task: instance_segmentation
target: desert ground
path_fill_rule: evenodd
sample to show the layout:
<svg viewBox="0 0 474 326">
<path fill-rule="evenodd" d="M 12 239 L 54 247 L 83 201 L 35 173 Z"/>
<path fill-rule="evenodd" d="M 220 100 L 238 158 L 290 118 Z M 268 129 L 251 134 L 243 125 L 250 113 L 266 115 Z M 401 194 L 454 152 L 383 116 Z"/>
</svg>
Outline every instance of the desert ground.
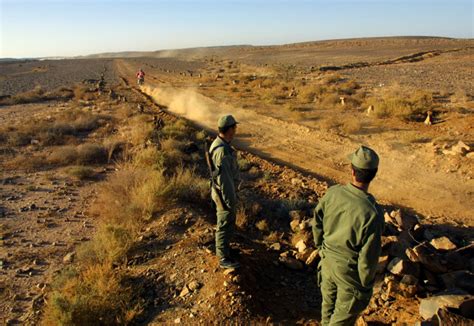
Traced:
<svg viewBox="0 0 474 326">
<path fill-rule="evenodd" d="M 194 324 L 198 323 L 319 324 L 321 300 L 315 277 L 318 258 L 309 225 L 313 208 L 331 185 L 350 182 L 347 156 L 363 143 L 378 151 L 382 164 L 370 190 L 384 207 L 386 225 L 374 296 L 357 324 L 396 325 L 439 320 L 456 325 L 473 323 L 474 265 L 474 41 L 442 38 L 399 37 L 324 41 L 264 47 L 237 46 L 140 53 L 105 54 L 66 60 L 29 60 L 0 62 L 0 224 L 0 320 L 6 324 Z M 229 112 L 240 121 L 236 143 L 243 180 L 234 247 L 240 251 L 242 269 L 223 273 L 213 253 L 214 214 L 210 204 L 203 144 L 212 142 L 218 117 Z M 141 67 L 146 73 L 145 85 L 137 87 L 134 73 Z M 440 304 L 436 299 L 450 293 L 458 301 Z"/>
</svg>

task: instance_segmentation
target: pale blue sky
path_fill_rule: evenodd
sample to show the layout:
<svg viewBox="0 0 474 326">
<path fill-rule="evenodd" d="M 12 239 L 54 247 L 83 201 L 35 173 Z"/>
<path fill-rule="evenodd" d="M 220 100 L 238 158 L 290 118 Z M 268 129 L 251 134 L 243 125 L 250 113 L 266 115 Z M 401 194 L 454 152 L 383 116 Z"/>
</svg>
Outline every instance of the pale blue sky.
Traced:
<svg viewBox="0 0 474 326">
<path fill-rule="evenodd" d="M 95 53 L 138 50 L 143 51 L 191 47 L 243 44 L 262 45 L 340 38 L 407 35 L 419 35 L 473 38 L 473 0 L 405 0 L 401 1 L 351 0 L 275 0 L 194 1 L 166 0 L 95 0 L 0 0 L 0 57 L 74 56 Z"/>
</svg>

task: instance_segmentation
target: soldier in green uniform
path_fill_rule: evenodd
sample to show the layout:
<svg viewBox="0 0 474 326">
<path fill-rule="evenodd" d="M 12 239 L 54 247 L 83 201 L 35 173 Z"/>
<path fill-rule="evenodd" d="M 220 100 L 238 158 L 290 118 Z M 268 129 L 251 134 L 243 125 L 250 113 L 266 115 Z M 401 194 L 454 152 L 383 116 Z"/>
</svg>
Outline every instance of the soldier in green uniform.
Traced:
<svg viewBox="0 0 474 326">
<path fill-rule="evenodd" d="M 218 121 L 218 126 L 219 134 L 213 142 L 209 150 L 209 155 L 212 161 L 212 167 L 215 186 L 212 189 L 212 198 L 216 205 L 217 214 L 216 245 L 216 255 L 220 258 L 219 263 L 222 268 L 239 268 L 239 263 L 231 256 L 230 242 L 235 227 L 237 203 L 237 191 L 240 181 L 240 175 L 235 151 L 230 144 L 236 134 L 237 122 L 232 115 L 224 115 Z"/>
<path fill-rule="evenodd" d="M 376 152 L 366 146 L 362 146 L 349 156 L 352 167 L 352 182 L 346 185 L 338 185 L 331 187 L 319 202 L 314 212 L 313 231 L 316 246 L 320 251 L 321 260 L 318 267 L 318 282 L 322 295 L 322 325 L 354 325 L 358 316 L 367 306 L 372 295 L 376 268 L 381 250 L 381 236 L 384 225 L 383 212 L 372 195 L 368 191 L 369 185 L 377 173 L 379 158 Z"/>
</svg>

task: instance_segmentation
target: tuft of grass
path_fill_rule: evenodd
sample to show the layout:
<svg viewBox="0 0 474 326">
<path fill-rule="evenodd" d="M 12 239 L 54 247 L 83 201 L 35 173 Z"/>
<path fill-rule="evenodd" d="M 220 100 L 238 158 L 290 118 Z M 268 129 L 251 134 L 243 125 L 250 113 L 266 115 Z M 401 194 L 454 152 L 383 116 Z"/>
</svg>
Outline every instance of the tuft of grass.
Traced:
<svg viewBox="0 0 474 326">
<path fill-rule="evenodd" d="M 118 225 L 103 224 L 96 232 L 95 236 L 89 241 L 80 246 L 77 253 L 77 258 L 80 263 L 86 266 L 91 266 L 95 264 L 101 264 L 105 263 L 110 264 L 123 262 L 126 258 L 126 254 L 133 244 L 133 235 L 131 230 L 123 226 Z"/>
<path fill-rule="evenodd" d="M 395 117 L 404 120 L 414 120 L 424 118 L 424 113 L 432 109 L 433 105 L 433 98 L 431 93 L 423 90 L 409 91 L 395 85 L 387 89 L 380 92 L 374 96 L 366 100 L 365 105 L 367 108 L 370 104 L 374 106 L 374 113 L 377 118 Z"/>
<path fill-rule="evenodd" d="M 90 179 L 94 178 L 96 174 L 93 168 L 86 166 L 73 166 L 68 169 L 67 172 L 69 175 L 80 180 L 83 180 Z"/>
<path fill-rule="evenodd" d="M 61 278 L 61 282 L 57 282 L 53 285 L 53 289 L 45 309 L 44 318 L 44 323 L 50 325 L 96 325 L 99 321 L 103 325 L 129 324 L 133 319 L 141 310 L 139 306 L 133 299 L 134 295 L 129 287 L 124 287 L 125 274 L 119 270 L 115 270 L 108 264 L 98 264 L 89 266 L 81 271 L 72 273 L 69 271 L 64 272 Z"/>
</svg>

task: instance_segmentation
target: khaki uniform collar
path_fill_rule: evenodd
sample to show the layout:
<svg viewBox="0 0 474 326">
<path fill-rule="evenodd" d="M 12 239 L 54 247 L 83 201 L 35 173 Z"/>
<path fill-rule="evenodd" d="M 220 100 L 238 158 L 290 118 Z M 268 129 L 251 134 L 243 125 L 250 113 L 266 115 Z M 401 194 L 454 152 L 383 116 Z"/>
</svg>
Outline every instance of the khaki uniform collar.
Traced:
<svg viewBox="0 0 474 326">
<path fill-rule="evenodd" d="M 362 198 L 370 198 L 372 197 L 370 193 L 366 192 L 363 190 L 355 186 L 351 183 L 349 183 L 346 185 L 346 189 L 350 192 Z"/>
</svg>

